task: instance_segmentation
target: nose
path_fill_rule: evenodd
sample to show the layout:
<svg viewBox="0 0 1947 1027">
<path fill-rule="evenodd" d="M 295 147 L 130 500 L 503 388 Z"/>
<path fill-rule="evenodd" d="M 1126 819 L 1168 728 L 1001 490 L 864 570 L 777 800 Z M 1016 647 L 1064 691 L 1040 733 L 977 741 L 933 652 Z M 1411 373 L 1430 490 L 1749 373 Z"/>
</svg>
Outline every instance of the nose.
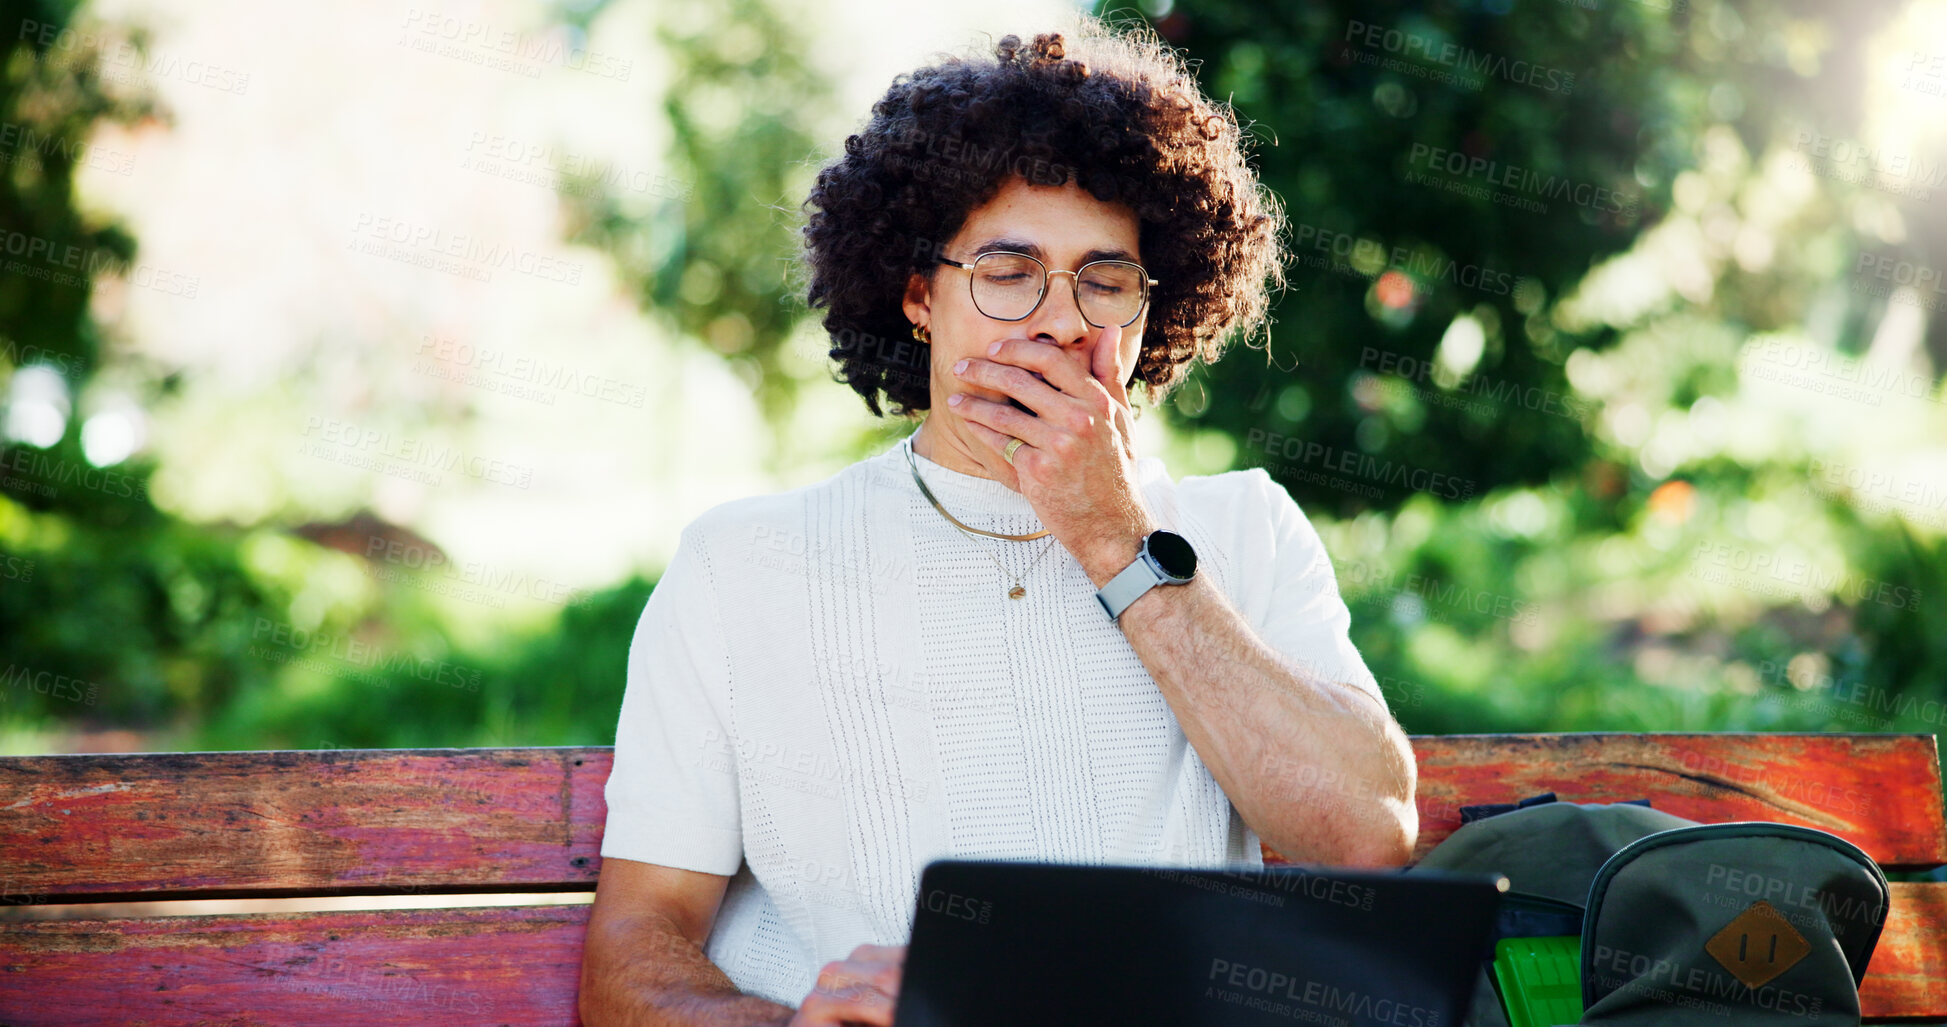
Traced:
<svg viewBox="0 0 1947 1027">
<path fill-rule="evenodd" d="M 1029 337 L 1051 342 L 1066 349 L 1086 343 L 1090 326 L 1080 315 L 1077 274 L 1072 271 L 1048 271 L 1046 292 L 1024 329 Z M 1057 279 L 1064 279 L 1066 295 L 1057 295 Z"/>
</svg>

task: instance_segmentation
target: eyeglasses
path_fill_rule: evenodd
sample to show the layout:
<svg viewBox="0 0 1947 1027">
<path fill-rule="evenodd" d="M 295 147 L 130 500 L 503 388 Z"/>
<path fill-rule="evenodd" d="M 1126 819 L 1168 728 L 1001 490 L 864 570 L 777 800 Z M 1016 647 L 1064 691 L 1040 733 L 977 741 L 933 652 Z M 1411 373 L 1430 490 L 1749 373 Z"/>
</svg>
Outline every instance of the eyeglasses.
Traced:
<svg viewBox="0 0 1947 1027">
<path fill-rule="evenodd" d="M 970 271 L 970 292 L 977 310 L 985 316 L 1004 321 L 1023 321 L 1037 310 L 1046 294 L 1049 276 L 1068 273 L 1073 279 L 1073 293 L 1080 313 L 1089 324 L 1099 329 L 1107 326 L 1126 327 L 1143 314 L 1149 287 L 1161 283 L 1149 278 L 1143 266 L 1127 260 L 1101 260 L 1091 262 L 1074 271 L 1050 271 L 1035 257 L 1011 251 L 988 251 L 969 264 L 939 257 L 941 264 Z"/>
</svg>

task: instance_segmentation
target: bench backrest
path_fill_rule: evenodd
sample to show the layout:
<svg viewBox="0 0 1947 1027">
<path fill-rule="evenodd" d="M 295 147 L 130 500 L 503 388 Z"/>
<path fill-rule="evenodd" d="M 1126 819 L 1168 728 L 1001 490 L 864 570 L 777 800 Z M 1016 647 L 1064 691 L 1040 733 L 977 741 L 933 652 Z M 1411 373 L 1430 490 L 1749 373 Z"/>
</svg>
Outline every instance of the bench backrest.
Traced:
<svg viewBox="0 0 1947 1027">
<path fill-rule="evenodd" d="M 610 749 L 591 747 L 48 756 L 0 759 L 0 903 L 60 904 L 132 899 L 589 891 L 597 878 Z M 249 1014 L 280 1022 L 573 1024 L 586 905 L 568 905 L 107 919 L 96 917 L 0 921 L 0 1022 L 17 1025 L 143 1021 L 159 1025 Z M 1705 822 L 1758 819 L 1805 824 L 1847 836 L 1891 870 L 1947 864 L 1939 762 L 1931 735 L 1577 734 L 1418 737 L 1422 853 L 1459 825 L 1459 805 L 1512 800 L 1546 790 L 1572 802 L 1648 798 L 1660 809 Z M 1862 993 L 1870 1019 L 1947 1017 L 1947 883 L 1896 885 L 1894 907 Z"/>
</svg>

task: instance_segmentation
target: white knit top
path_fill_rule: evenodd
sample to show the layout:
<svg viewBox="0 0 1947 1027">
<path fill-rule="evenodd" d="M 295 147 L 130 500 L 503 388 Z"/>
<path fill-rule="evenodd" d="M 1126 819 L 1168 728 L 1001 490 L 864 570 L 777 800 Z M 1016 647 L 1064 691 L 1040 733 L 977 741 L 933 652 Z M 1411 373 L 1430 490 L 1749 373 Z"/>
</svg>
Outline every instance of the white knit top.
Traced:
<svg viewBox="0 0 1947 1027">
<path fill-rule="evenodd" d="M 924 864 L 942 857 L 1180 866 L 1262 865 L 1259 843 L 1192 748 L 1154 680 L 1094 598 L 1094 585 L 1053 535 L 1028 542 L 968 537 L 945 521 L 916 488 L 906 461 L 911 437 L 812 486 L 720 504 L 690 523 L 645 608 L 633 640 L 617 732 L 602 855 L 732 876 L 705 952 L 742 991 L 796 1006 L 812 988 L 819 968 L 863 943 L 906 944 Z M 1136 468 L 1150 513 L 1193 544 L 1200 566 L 1269 646 L 1328 677 L 1379 690 L 1347 635 L 1349 619 L 1318 537 L 1291 497 L 1260 468 L 1172 482 L 1159 459 L 1140 458 Z M 917 458 L 920 474 L 943 506 L 968 526 L 1014 535 L 1042 529 L 1030 503 L 1004 485 Z M 989 552 L 1018 576 L 1039 556 L 1015 600 Z"/>
</svg>

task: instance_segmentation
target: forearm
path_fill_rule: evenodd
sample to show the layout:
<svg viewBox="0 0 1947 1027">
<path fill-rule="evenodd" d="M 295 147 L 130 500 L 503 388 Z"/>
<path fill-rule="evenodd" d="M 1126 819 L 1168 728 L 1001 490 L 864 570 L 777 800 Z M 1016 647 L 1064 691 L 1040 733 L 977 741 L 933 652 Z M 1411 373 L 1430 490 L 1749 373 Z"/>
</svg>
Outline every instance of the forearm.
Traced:
<svg viewBox="0 0 1947 1027">
<path fill-rule="evenodd" d="M 665 917 L 645 913 L 591 928 L 581 978 L 579 1009 L 583 1024 L 592 1027 L 784 1027 L 795 1014 L 792 1008 L 738 991 L 727 975 Z"/>
<path fill-rule="evenodd" d="M 1265 644 L 1205 574 L 1185 585 L 1154 587 L 1126 609 L 1118 623 L 1175 712 L 1185 735 L 1244 819 L 1269 844 L 1290 860 L 1337 864 L 1396 865 L 1409 860 L 1418 826 L 1413 800 L 1416 765 L 1407 739 L 1379 700 L 1352 684 L 1327 679 L 1316 668 L 1295 664 Z M 1103 556 L 1090 571 L 1099 586 L 1135 556 Z"/>
</svg>

